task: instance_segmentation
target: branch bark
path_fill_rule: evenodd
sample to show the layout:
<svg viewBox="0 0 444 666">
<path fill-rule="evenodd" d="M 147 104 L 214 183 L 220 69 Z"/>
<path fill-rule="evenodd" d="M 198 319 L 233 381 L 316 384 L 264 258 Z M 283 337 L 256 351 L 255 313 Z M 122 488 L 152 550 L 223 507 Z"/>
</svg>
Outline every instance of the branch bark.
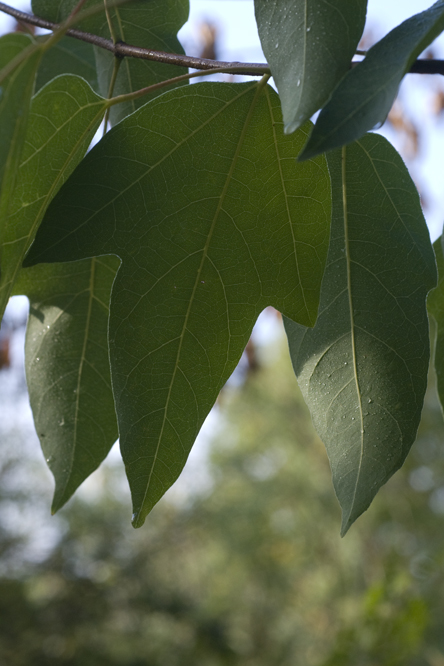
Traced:
<svg viewBox="0 0 444 666">
<path fill-rule="evenodd" d="M 139 58 L 201 70 L 224 69 L 228 71 L 234 68 L 238 74 L 258 76 L 270 73 L 270 69 L 267 63 L 248 63 L 219 61 L 153 50 L 127 44 L 123 42 L 114 43 L 108 39 L 73 28 L 66 30 L 66 35 L 92 44 L 111 52 L 117 57 L 128 57 Z M 60 28 L 61 25 L 16 9 L 0 2 L 0 10 L 22 22 L 30 24 L 47 30 L 54 31 Z"/>
<path fill-rule="evenodd" d="M 124 42 L 113 43 L 111 40 L 73 28 L 66 30 L 66 35 L 81 40 L 112 52 L 118 58 L 128 57 L 145 59 L 200 70 L 209 70 L 216 69 L 229 72 L 235 68 L 238 74 L 257 76 L 270 73 L 270 69 L 268 63 L 250 63 L 219 61 L 153 50 L 131 45 Z M 0 2 L 0 10 L 22 22 L 52 31 L 60 29 L 60 24 L 55 23 L 19 10 Z M 437 74 L 444 75 L 444 60 L 426 59 L 420 59 L 415 61 L 409 71 L 410 73 L 427 74 Z M 358 63 L 352 63 L 353 66 Z"/>
</svg>

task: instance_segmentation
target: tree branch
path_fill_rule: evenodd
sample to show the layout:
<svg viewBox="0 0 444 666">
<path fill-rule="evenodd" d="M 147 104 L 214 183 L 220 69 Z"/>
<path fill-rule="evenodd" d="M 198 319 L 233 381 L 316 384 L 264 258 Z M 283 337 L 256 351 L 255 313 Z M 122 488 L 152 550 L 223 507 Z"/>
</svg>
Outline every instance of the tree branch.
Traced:
<svg viewBox="0 0 444 666">
<path fill-rule="evenodd" d="M 417 59 L 412 65 L 409 71 L 410 73 L 425 74 L 439 74 L 444 75 L 444 60 L 432 59 Z"/>
<path fill-rule="evenodd" d="M 66 31 L 66 35 L 92 44 L 109 51 L 118 57 L 132 57 L 201 70 L 224 69 L 229 70 L 233 68 L 237 68 L 237 73 L 256 76 L 271 73 L 267 63 L 247 63 L 219 61 L 152 50 L 130 45 L 123 42 L 118 42 L 114 44 L 111 40 L 76 29 L 71 28 Z M 53 31 L 57 30 L 61 25 L 16 9 L 0 2 L 0 10 L 22 22 Z"/>
<path fill-rule="evenodd" d="M 76 29 L 71 28 L 66 31 L 66 35 L 92 44 L 111 52 L 117 57 L 130 57 L 150 60 L 200 70 L 210 70 L 215 69 L 229 71 L 236 67 L 236 73 L 240 74 L 258 76 L 270 73 L 270 69 L 268 63 L 249 63 L 218 61 L 184 55 L 163 52 L 130 45 L 123 42 L 114 43 L 110 40 L 99 36 Z M 0 10 L 22 22 L 52 31 L 59 29 L 60 25 L 14 8 L 0 1 Z M 415 61 L 409 71 L 410 73 L 427 74 L 439 74 L 444 75 L 444 60 L 420 59 Z M 353 66 L 358 63 L 352 63 Z"/>
</svg>

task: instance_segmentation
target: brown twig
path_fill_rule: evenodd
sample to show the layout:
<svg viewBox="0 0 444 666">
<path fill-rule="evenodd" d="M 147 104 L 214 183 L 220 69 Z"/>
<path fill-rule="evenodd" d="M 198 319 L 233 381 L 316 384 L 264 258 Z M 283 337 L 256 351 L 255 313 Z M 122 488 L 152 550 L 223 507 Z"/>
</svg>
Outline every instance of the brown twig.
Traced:
<svg viewBox="0 0 444 666">
<path fill-rule="evenodd" d="M 239 74 L 259 76 L 270 72 L 269 64 L 265 63 L 249 63 L 218 61 L 179 54 L 162 52 L 130 45 L 123 42 L 114 43 L 108 39 L 76 29 L 71 28 L 66 31 L 66 35 L 87 42 L 111 52 L 118 57 L 129 57 L 138 58 L 200 70 L 225 69 L 229 71 L 234 67 Z M 14 8 L 0 2 L 0 10 L 22 22 L 52 31 L 59 29 L 60 25 Z M 439 74 L 444 75 L 444 60 L 421 59 L 415 61 L 410 69 L 410 73 L 427 74 Z M 353 66 L 358 63 L 352 63 Z"/>
<path fill-rule="evenodd" d="M 108 39 L 76 29 L 71 28 L 66 31 L 66 35 L 92 44 L 109 51 L 118 57 L 130 57 L 143 59 L 190 68 L 202 70 L 223 69 L 231 70 L 235 66 L 237 73 L 258 76 L 269 73 L 270 69 L 267 63 L 248 63 L 219 61 L 153 50 L 130 45 L 123 42 L 114 43 Z M 0 10 L 23 22 L 52 31 L 59 29 L 59 24 L 41 18 L 16 9 L 0 2 Z"/>
<path fill-rule="evenodd" d="M 412 65 L 408 73 L 425 74 L 437 74 L 444 75 L 444 60 L 432 59 L 417 59 Z M 354 61 L 350 64 L 354 67 L 364 61 L 361 60 L 359 61 Z"/>
</svg>

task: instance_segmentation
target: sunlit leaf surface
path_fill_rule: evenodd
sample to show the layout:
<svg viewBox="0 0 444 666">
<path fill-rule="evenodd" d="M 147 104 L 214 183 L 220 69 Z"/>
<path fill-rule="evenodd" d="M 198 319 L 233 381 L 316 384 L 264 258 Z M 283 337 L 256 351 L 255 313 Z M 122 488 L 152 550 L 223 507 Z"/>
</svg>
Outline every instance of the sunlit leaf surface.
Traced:
<svg viewBox="0 0 444 666">
<path fill-rule="evenodd" d="M 13 190 L 9 193 L 8 204 L 2 221 L 0 298 L 2 303 L 6 303 L 21 266 L 23 258 L 33 239 L 39 224 L 51 199 L 84 155 L 106 111 L 106 101 L 96 95 L 83 79 L 68 74 L 52 81 L 39 92 L 33 100 L 21 157 L 21 164 L 17 170 Z"/>
<path fill-rule="evenodd" d="M 20 163 L 28 120 L 30 104 L 34 88 L 35 73 L 42 54 L 35 47 L 31 38 L 24 35 L 10 34 L 0 38 L 0 320 L 9 297 L 10 285 L 7 274 L 9 269 L 8 227 L 8 215 L 11 199 L 16 184 L 18 168 Z M 28 55 L 21 60 L 19 57 Z M 16 240 L 15 234 L 12 240 Z"/>
</svg>

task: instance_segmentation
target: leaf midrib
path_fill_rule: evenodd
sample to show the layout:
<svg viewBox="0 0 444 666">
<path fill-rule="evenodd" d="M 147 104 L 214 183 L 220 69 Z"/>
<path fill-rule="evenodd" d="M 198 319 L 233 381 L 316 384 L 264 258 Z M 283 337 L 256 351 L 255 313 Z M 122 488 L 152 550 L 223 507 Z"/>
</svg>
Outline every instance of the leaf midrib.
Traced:
<svg viewBox="0 0 444 666">
<path fill-rule="evenodd" d="M 414 48 L 410 50 L 409 54 L 398 56 L 398 61 L 391 63 L 386 63 L 386 67 L 389 69 L 393 68 L 394 72 L 392 76 L 386 80 L 383 86 L 376 88 L 373 94 L 365 97 L 360 105 L 354 107 L 348 116 L 343 117 L 342 121 L 336 124 L 329 133 L 322 135 L 319 140 L 323 143 L 336 134 L 340 129 L 346 125 L 376 98 L 398 79 L 397 83 L 398 85 L 407 72 L 410 65 L 421 51 L 421 47 L 428 34 L 432 31 L 434 26 L 431 26 L 422 38 L 416 42 Z M 365 71 L 367 70 L 366 63 L 370 72 L 374 66 L 373 61 L 374 53 L 370 53 L 370 59 L 366 58 L 358 65 L 357 72 L 360 65 L 362 69 L 358 71 Z M 373 48 L 377 48 L 377 53 L 384 50 L 378 48 L 379 43 Z M 435 20 L 438 22 L 439 18 Z"/>
<path fill-rule="evenodd" d="M 238 160 L 253 113 L 260 95 L 267 81 L 268 77 L 264 77 L 257 85 L 257 89 L 244 123 L 228 174 L 221 194 L 219 200 L 202 254 L 202 258 L 197 273 L 192 293 L 189 302 L 181 334 L 173 372 L 169 387 L 164 409 L 164 416 L 161 427 L 153 460 L 141 506 L 137 514 L 137 518 L 144 506 L 147 496 L 159 453 L 160 446 L 162 441 L 165 425 L 168 419 L 168 412 L 172 390 L 179 365 L 182 346 L 195 295 L 203 267 L 208 255 L 208 252 L 213 234 Z"/>
<path fill-rule="evenodd" d="M 65 482 L 63 486 L 62 497 L 63 497 L 71 477 L 76 455 L 78 439 L 77 440 L 78 422 L 78 416 L 80 409 L 80 396 L 82 380 L 83 366 L 86 359 L 86 350 L 89 338 L 91 320 L 92 306 L 94 298 L 95 274 L 95 258 L 91 258 L 89 293 L 82 349 L 78 371 L 76 390 L 76 396 L 74 412 L 74 430 L 72 440 L 72 446 L 68 473 L 65 478 Z"/>
<path fill-rule="evenodd" d="M 342 149 L 342 183 L 343 215 L 346 263 L 347 271 L 348 299 L 350 316 L 351 338 L 353 369 L 357 396 L 359 405 L 360 427 L 360 449 L 359 464 L 356 475 L 356 479 L 351 503 L 346 523 L 347 524 L 355 504 L 357 492 L 362 471 L 362 465 L 364 454 L 364 425 L 363 418 L 362 397 L 359 383 L 356 352 L 353 302 L 351 272 L 351 266 L 350 245 L 348 221 L 347 182 L 347 171 L 346 169 L 347 149 L 344 145 Z"/>
</svg>

